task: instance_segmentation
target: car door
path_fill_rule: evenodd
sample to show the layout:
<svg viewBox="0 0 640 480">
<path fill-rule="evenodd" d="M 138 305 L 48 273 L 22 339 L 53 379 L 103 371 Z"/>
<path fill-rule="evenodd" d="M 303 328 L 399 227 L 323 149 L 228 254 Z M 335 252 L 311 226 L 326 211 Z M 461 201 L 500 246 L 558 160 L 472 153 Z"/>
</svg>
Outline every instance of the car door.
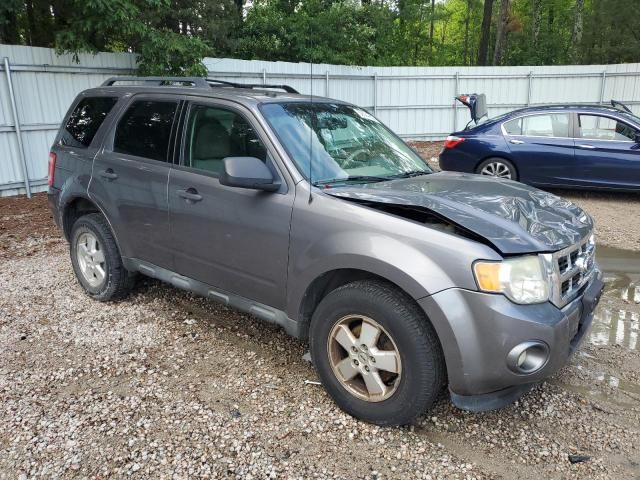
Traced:
<svg viewBox="0 0 640 480">
<path fill-rule="evenodd" d="M 512 119 L 502 124 L 502 129 L 513 161 L 518 171 L 519 179 L 527 183 L 538 185 L 568 185 L 572 183 L 572 172 L 576 166 L 574 151 L 574 140 L 570 135 L 573 118 L 572 114 L 567 112 L 538 112 Z"/>
<path fill-rule="evenodd" d="M 139 259 L 166 268 L 172 268 L 169 250 L 169 235 L 167 187 L 170 168 L 169 146 L 180 101 L 169 96 L 133 96 L 123 111 L 103 148 L 94 161 L 89 194 L 103 209 L 116 236 L 123 257 Z"/>
<path fill-rule="evenodd" d="M 202 101 L 189 104 L 183 127 L 180 165 L 175 165 L 170 174 L 168 190 L 173 253 L 176 272 L 234 294 L 280 309 L 285 309 L 290 222 L 295 189 L 289 187 L 264 132 L 249 111 L 231 102 L 217 101 Z M 271 192 L 224 186 L 218 180 L 225 157 L 252 156 L 263 160 L 282 184 L 279 191 Z"/>
<path fill-rule="evenodd" d="M 579 113 L 576 131 L 576 159 L 579 163 L 585 185 L 603 188 L 628 188 L 632 189 L 640 187 L 640 146 L 636 141 L 638 129 L 627 122 L 612 116 L 589 113 Z"/>
</svg>

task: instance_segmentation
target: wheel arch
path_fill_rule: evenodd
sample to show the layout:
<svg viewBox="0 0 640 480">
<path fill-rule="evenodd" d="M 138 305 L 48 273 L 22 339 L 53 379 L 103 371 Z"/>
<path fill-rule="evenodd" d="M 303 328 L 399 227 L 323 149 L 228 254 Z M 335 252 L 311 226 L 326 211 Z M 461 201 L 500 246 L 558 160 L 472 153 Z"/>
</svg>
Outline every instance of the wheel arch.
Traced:
<svg viewBox="0 0 640 480">
<path fill-rule="evenodd" d="M 413 302 L 424 315 L 425 320 L 437 331 L 428 317 L 420 305 L 416 300 L 407 290 L 397 283 L 376 273 L 367 270 L 356 268 L 337 268 L 323 273 L 314 279 L 307 287 L 300 303 L 298 315 L 299 328 L 298 331 L 299 338 L 305 341 L 308 340 L 309 328 L 313 314 L 320 303 L 329 293 L 344 285 L 357 281 L 364 280 L 369 280 L 376 281 L 389 285 L 403 294 L 407 297 L 407 301 Z"/>
<path fill-rule="evenodd" d="M 84 215 L 92 213 L 99 213 L 104 217 L 113 235 L 119 250 L 121 251 L 118 236 L 104 210 L 97 203 L 87 196 L 83 195 L 76 195 L 65 200 L 62 209 L 62 213 L 61 217 L 63 233 L 67 241 L 71 241 L 71 232 L 74 224 L 78 219 Z"/>
</svg>

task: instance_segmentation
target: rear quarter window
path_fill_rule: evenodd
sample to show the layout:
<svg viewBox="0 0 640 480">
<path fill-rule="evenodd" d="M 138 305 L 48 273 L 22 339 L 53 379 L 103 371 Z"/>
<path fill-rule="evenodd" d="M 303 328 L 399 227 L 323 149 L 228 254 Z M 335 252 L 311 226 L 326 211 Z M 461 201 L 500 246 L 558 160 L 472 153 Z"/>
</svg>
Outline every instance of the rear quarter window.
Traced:
<svg viewBox="0 0 640 480">
<path fill-rule="evenodd" d="M 174 118 L 177 108 L 177 101 L 138 100 L 132 103 L 120 120 L 115 131 L 114 146 L 114 152 L 167 162 L 168 145 Z"/>
<path fill-rule="evenodd" d="M 65 123 L 60 141 L 61 144 L 74 147 L 85 148 L 89 146 L 102 123 L 117 101 L 118 97 L 88 97 L 81 100 L 74 109 Z"/>
</svg>

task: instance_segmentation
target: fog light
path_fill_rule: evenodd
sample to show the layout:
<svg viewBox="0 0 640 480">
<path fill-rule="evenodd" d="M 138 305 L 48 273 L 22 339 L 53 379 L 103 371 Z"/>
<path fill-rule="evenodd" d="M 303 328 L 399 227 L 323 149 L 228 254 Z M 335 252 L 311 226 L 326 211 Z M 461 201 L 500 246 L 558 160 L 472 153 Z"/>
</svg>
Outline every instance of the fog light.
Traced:
<svg viewBox="0 0 640 480">
<path fill-rule="evenodd" d="M 518 345 L 511 350 L 507 356 L 507 364 L 510 369 L 516 373 L 521 374 L 531 374 L 536 372 L 546 365 L 549 357 L 549 348 L 545 343 L 538 341 L 528 341 Z"/>
</svg>

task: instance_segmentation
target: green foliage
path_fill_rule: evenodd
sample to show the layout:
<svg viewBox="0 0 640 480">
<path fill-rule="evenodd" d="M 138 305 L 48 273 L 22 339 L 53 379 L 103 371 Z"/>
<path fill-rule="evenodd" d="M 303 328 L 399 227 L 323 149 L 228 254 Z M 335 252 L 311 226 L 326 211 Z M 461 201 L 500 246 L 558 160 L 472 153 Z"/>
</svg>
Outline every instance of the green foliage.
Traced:
<svg viewBox="0 0 640 480">
<path fill-rule="evenodd" d="M 54 47 L 60 52 L 130 51 L 139 55 L 141 74 L 202 75 L 206 73 L 201 61 L 203 55 L 252 59 L 367 65 L 473 65 L 477 63 L 481 36 L 486 39 L 488 63 L 495 59 L 505 65 L 632 62 L 640 60 L 640 16 L 636 14 L 639 0 L 492 0 L 414 0 L 1 0 L 0 5 L 0 42 Z M 494 7 L 486 19 L 487 29 L 481 31 L 485 10 Z M 496 37 L 499 31 L 505 32 L 498 43 Z"/>
</svg>

